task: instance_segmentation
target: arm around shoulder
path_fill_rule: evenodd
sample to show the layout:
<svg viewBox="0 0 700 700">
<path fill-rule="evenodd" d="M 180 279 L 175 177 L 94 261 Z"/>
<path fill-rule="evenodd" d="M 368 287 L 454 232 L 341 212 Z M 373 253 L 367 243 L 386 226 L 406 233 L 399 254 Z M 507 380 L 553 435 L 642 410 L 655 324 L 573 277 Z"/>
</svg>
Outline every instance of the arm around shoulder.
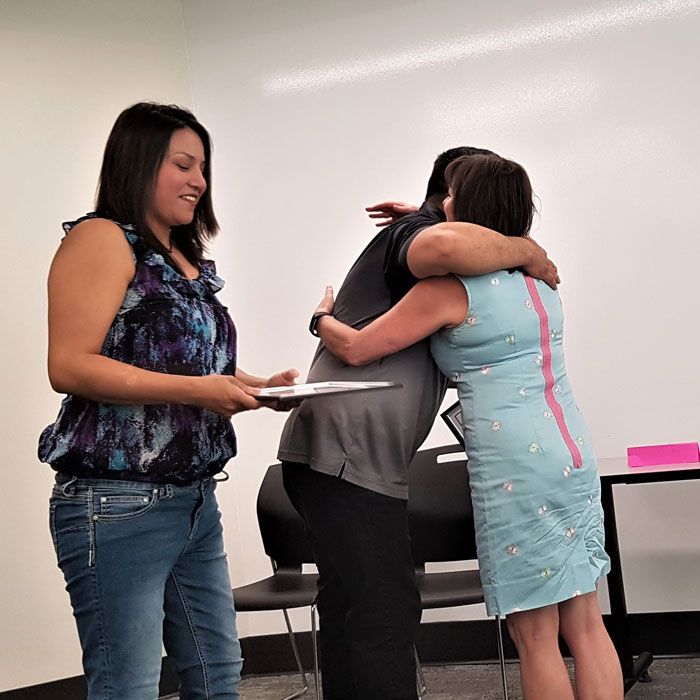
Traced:
<svg viewBox="0 0 700 700">
<path fill-rule="evenodd" d="M 481 275 L 501 269 L 523 266 L 531 263 L 534 250 L 528 239 L 504 236 L 497 232 L 479 225 L 462 222 L 444 222 L 427 228 L 420 232 L 411 243 L 407 255 L 408 266 L 413 274 L 419 278 L 445 275 L 451 273 L 461 275 Z"/>
</svg>

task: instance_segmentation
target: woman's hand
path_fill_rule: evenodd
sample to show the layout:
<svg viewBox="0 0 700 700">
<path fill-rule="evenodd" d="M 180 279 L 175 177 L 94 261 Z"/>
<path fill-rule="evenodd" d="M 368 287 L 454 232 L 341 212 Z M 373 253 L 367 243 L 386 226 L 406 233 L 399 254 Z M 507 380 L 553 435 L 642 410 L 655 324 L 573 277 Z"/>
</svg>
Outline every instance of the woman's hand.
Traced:
<svg viewBox="0 0 700 700">
<path fill-rule="evenodd" d="M 326 288 L 325 294 L 323 298 L 319 304 L 314 312 L 314 315 L 321 314 L 332 314 L 334 307 L 334 295 L 332 286 L 328 285 Z"/>
<path fill-rule="evenodd" d="M 249 388 L 255 387 L 259 388 L 283 386 L 289 386 L 294 385 L 295 379 L 299 376 L 299 372 L 295 369 L 289 369 L 275 374 L 266 379 L 264 378 L 249 374 L 237 367 L 236 372 L 236 377 L 239 382 Z M 290 410 L 299 405 L 299 401 L 287 401 L 264 401 L 263 405 L 274 410 L 283 411 Z"/>
<path fill-rule="evenodd" d="M 283 386 L 290 386 L 295 384 L 295 380 L 300 375 L 297 370 L 292 368 L 273 375 L 267 381 L 266 386 L 270 387 Z M 284 400 L 286 401 L 265 402 L 267 406 L 273 410 L 283 412 L 291 410 L 299 406 L 302 400 Z"/>
<path fill-rule="evenodd" d="M 196 385 L 190 403 L 201 407 L 228 418 L 237 413 L 248 410 L 255 410 L 263 405 L 254 398 L 260 390 L 244 383 L 232 375 L 208 375 L 194 378 Z"/>
<path fill-rule="evenodd" d="M 266 382 L 265 386 L 269 387 L 284 386 L 289 386 L 294 385 L 295 381 L 299 376 L 299 373 L 296 369 L 292 368 L 272 375 Z"/>
<path fill-rule="evenodd" d="M 382 221 L 378 221 L 375 225 L 379 227 L 389 225 L 394 223 L 408 214 L 418 211 L 419 206 L 401 201 L 386 201 L 365 208 L 369 213 L 369 217 L 373 219 L 383 219 Z"/>
</svg>

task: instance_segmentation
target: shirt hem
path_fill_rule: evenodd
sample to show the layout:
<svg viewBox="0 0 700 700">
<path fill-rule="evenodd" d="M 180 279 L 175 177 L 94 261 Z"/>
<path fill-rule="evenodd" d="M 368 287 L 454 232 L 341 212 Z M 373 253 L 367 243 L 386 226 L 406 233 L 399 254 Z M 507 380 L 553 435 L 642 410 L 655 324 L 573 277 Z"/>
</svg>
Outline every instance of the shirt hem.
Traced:
<svg viewBox="0 0 700 700">
<path fill-rule="evenodd" d="M 337 477 L 354 485 L 386 496 L 403 500 L 408 500 L 408 486 L 400 487 L 376 482 L 354 472 L 347 467 L 346 458 L 341 458 L 337 463 L 333 464 L 322 462 L 316 459 L 311 459 L 305 454 L 279 450 L 277 457 L 280 461 L 296 462 L 307 465 L 314 471 Z"/>
</svg>

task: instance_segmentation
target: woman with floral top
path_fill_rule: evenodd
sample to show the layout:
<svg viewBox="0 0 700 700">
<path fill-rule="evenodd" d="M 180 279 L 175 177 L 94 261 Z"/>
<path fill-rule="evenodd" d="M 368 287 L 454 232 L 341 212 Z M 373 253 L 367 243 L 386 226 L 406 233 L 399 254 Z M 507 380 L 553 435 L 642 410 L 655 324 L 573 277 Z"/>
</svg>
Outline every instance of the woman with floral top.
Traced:
<svg viewBox="0 0 700 700">
<path fill-rule="evenodd" d="M 49 276 L 49 377 L 54 390 L 67 395 L 56 421 L 41 434 L 38 456 L 58 473 L 50 504 L 50 524 L 59 565 L 64 575 L 80 637 L 89 700 L 156 700 L 163 644 L 180 677 L 182 698 L 236 699 L 242 661 L 215 489 L 217 476 L 237 450 L 231 415 L 261 406 L 255 398 L 259 387 L 292 383 L 297 372 L 291 369 L 265 380 L 245 373 L 236 365 L 236 331 L 228 312 L 215 296 L 224 284 L 204 255 L 206 243 L 218 230 L 211 199 L 211 147 L 208 133 L 189 111 L 172 106 L 141 102 L 125 110 L 116 121 L 105 148 L 95 212 L 64 225 L 65 236 L 54 259 Z"/>
</svg>

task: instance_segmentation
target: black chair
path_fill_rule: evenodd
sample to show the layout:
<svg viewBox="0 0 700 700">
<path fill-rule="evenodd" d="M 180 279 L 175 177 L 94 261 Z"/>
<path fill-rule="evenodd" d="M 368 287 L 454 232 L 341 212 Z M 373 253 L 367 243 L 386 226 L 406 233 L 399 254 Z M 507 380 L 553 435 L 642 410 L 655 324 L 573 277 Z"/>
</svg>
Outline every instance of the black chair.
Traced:
<svg viewBox="0 0 700 700">
<path fill-rule="evenodd" d="M 460 445 L 450 445 L 417 452 L 409 468 L 409 489 L 408 512 L 412 551 L 423 610 L 483 603 L 484 597 L 478 570 L 464 570 L 445 572 L 425 572 L 425 562 L 443 562 L 472 560 L 477 559 L 472 506 L 466 457 Z M 496 617 L 498 652 L 502 678 L 504 699 L 508 700 L 504 654 L 500 618 Z M 416 651 L 419 697 L 426 691 L 425 681 Z M 462 452 L 463 459 L 438 462 L 438 456 Z"/>
<path fill-rule="evenodd" d="M 316 634 L 316 616 L 317 574 L 302 573 L 302 564 L 314 562 L 313 552 L 307 538 L 303 521 L 290 502 L 283 486 L 281 464 L 275 464 L 268 468 L 260 488 L 257 501 L 257 515 L 264 548 L 272 563 L 273 575 L 259 581 L 236 588 L 233 592 L 236 610 L 240 612 L 249 612 L 279 610 L 283 612 L 295 659 L 304 687 L 283 700 L 294 700 L 308 691 L 308 685 L 287 610 L 309 606 L 311 610 L 311 627 L 314 663 L 314 673 L 317 700 L 320 700 L 319 670 Z"/>
</svg>

